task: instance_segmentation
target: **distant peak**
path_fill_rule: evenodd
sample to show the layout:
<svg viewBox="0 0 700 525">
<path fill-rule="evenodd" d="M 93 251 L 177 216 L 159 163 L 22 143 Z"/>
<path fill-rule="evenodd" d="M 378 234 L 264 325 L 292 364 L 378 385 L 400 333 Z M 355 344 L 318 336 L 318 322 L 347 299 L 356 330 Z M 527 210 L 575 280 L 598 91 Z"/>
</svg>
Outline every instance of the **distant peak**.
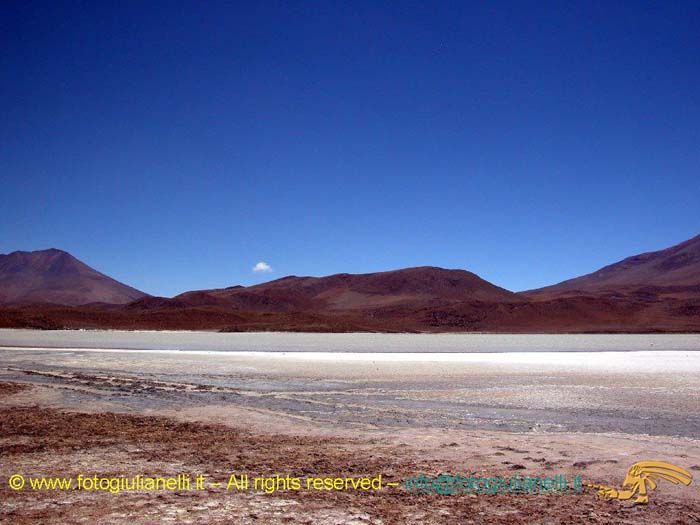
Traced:
<svg viewBox="0 0 700 525">
<path fill-rule="evenodd" d="M 119 304 L 130 302 L 146 294 L 117 281 L 89 266 L 64 250 L 52 247 L 47 249 L 32 251 L 16 251 L 8 255 L 0 255 L 0 281 L 2 285 L 1 303 L 50 303 L 68 305 L 79 305 L 97 302 Z"/>
<path fill-rule="evenodd" d="M 29 251 L 19 250 L 10 253 L 7 255 L 36 255 L 45 254 L 54 255 L 52 254 L 59 255 L 70 255 L 69 253 L 63 250 L 51 247 L 46 249 Z"/>
</svg>

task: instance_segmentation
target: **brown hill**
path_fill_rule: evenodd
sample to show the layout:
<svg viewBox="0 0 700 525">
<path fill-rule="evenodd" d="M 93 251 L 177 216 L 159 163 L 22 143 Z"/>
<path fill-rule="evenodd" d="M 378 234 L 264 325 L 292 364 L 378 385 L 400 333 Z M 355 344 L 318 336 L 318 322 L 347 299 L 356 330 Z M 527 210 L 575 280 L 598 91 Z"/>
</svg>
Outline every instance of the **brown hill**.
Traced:
<svg viewBox="0 0 700 525">
<path fill-rule="evenodd" d="M 40 251 L 28 252 L 17 251 L 6 255 L 0 253 L 0 303 L 8 304 L 27 303 L 50 303 L 73 306 L 97 302 L 124 304 L 145 296 L 143 292 L 125 285 L 93 269 L 66 252 L 54 248 Z"/>
<path fill-rule="evenodd" d="M 700 235 L 667 249 L 636 255 L 602 268 L 592 273 L 543 288 L 521 293 L 526 297 L 539 299 L 546 298 L 585 295 L 583 296 L 628 295 L 633 294 L 638 296 L 688 298 L 700 298 Z"/>
<path fill-rule="evenodd" d="M 514 293 L 494 285 L 470 272 L 462 270 L 451 270 L 434 267 L 418 267 L 391 271 L 363 274 L 339 274 L 323 277 L 302 277 L 292 276 L 249 287 L 240 286 L 221 289 L 188 292 L 171 299 L 181 304 L 186 303 L 194 305 L 220 305 L 225 302 L 238 309 L 257 311 L 274 311 L 278 312 L 299 311 L 359 310 L 403 306 L 423 307 L 432 304 L 443 304 L 467 301 L 496 302 L 524 302 L 523 298 Z"/>
</svg>

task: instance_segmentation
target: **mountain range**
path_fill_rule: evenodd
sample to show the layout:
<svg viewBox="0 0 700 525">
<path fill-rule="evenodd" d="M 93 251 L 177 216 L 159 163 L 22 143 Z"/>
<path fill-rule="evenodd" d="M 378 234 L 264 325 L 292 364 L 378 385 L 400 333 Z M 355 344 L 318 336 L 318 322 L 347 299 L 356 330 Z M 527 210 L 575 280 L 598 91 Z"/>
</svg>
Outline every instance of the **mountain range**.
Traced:
<svg viewBox="0 0 700 525">
<path fill-rule="evenodd" d="M 432 267 L 421 267 L 366 274 L 339 274 L 322 277 L 290 276 L 257 285 L 191 291 L 169 298 L 150 296 L 98 272 L 67 253 L 56 249 L 0 255 L 0 327 L 162 329 L 188 329 L 238 331 L 269 330 L 298 331 L 387 331 L 452 332 L 477 331 L 504 332 L 700 332 L 700 235 L 668 249 L 632 256 L 589 274 L 536 290 L 515 293 L 499 287 L 470 272 Z"/>
</svg>

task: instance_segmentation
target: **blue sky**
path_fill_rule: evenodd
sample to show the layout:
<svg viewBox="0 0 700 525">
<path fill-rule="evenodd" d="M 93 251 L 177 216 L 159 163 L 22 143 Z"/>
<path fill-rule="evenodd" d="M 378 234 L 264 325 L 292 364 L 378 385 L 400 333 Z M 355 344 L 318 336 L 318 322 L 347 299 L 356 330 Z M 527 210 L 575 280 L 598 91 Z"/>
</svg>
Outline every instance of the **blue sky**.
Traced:
<svg viewBox="0 0 700 525">
<path fill-rule="evenodd" d="M 169 296 L 189 289 L 249 284 L 281 276 L 368 272 L 421 265 L 468 269 L 511 290 L 534 288 L 585 273 L 631 254 L 669 246 L 700 233 L 700 6 L 697 2 L 118 2 L 16 2 L 0 6 L 0 252 L 58 247 L 67 250 L 94 267 L 146 292 Z M 272 272 L 251 271 L 262 260 L 271 266 Z"/>
</svg>

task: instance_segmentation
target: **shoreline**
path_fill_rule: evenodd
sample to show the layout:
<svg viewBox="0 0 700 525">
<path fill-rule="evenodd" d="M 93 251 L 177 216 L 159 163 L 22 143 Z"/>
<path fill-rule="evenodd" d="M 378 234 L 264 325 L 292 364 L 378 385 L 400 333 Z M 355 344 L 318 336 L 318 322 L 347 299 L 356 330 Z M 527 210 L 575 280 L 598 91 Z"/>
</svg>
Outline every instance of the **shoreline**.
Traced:
<svg viewBox="0 0 700 525">
<path fill-rule="evenodd" d="M 111 332 L 122 333 L 211 334 L 279 334 L 290 335 L 297 334 L 330 335 L 336 334 L 341 335 L 357 334 L 362 335 L 496 335 L 530 336 L 545 335 L 557 336 L 562 335 L 612 335 L 700 335 L 700 330 L 683 330 L 679 331 L 655 329 L 644 331 L 617 330 L 613 331 L 598 330 L 566 331 L 425 331 L 411 330 L 407 331 L 389 330 L 385 331 L 377 330 L 320 331 L 308 330 L 240 330 L 231 331 L 220 329 L 140 329 L 89 327 L 81 328 L 64 327 L 60 328 L 48 328 L 26 327 L 0 327 L 0 331 L 19 331 L 48 332 Z"/>
<path fill-rule="evenodd" d="M 111 353 L 156 354 L 191 356 L 211 356 L 249 358 L 283 358 L 324 362 L 374 362 L 463 363 L 483 363 L 494 362 L 518 364 L 556 364 L 576 365 L 578 362 L 565 362 L 560 359 L 558 364 L 555 356 L 575 356 L 579 359 L 592 355 L 605 354 L 612 357 L 620 357 L 634 355 L 640 357 L 682 357 L 688 353 L 700 352 L 700 349 L 675 350 L 572 350 L 490 351 L 468 352 L 446 351 L 424 352 L 382 351 L 366 351 L 360 352 L 350 351 L 280 350 L 258 351 L 232 350 L 147 349 L 115 348 L 11 346 L 0 345 L 0 350 L 19 351 L 86 353 Z M 634 365 L 624 364 L 628 370 Z M 688 367 L 685 363 L 683 371 L 688 371 Z"/>
<path fill-rule="evenodd" d="M 228 351 L 149 349 L 22 348 L 0 349 L 0 380 L 30 382 L 49 387 L 45 392 L 57 406 L 77 406 L 86 403 L 137 410 L 156 410 L 176 408 L 224 406 L 261 410 L 296 418 L 350 426 L 363 425 L 398 428 L 413 425 L 438 426 L 457 430 L 488 429 L 579 431 L 626 431 L 636 433 L 700 436 L 700 417 L 697 413 L 697 392 L 700 387 L 700 351 L 659 350 L 590 352 L 388 352 L 382 353 L 317 351 L 317 345 L 302 351 Z"/>
</svg>

